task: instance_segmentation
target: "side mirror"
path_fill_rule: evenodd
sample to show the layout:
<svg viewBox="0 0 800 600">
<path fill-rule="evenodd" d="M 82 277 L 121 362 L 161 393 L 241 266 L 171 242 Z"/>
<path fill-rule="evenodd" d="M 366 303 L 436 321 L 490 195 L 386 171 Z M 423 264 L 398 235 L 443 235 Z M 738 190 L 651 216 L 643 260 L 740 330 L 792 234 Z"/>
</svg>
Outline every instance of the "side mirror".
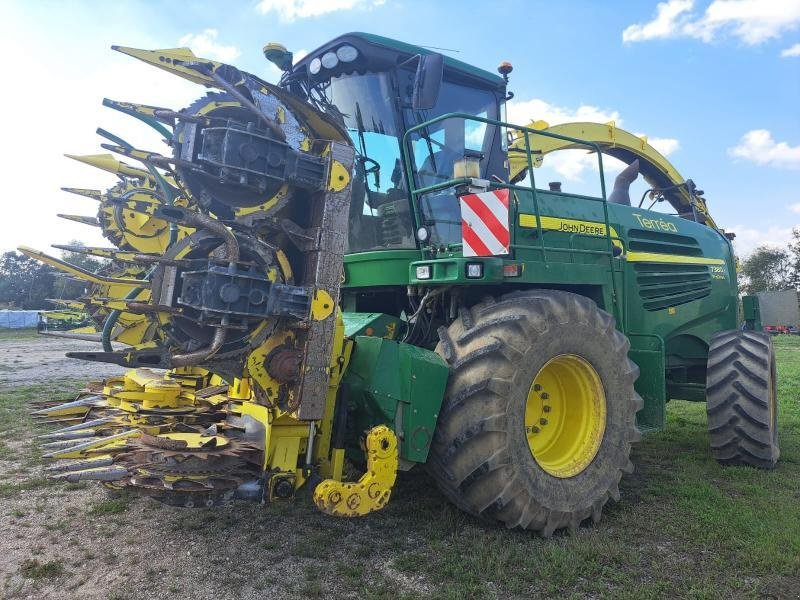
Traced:
<svg viewBox="0 0 800 600">
<path fill-rule="evenodd" d="M 420 55 L 413 86 L 412 99 L 412 108 L 415 110 L 431 110 L 436 104 L 440 90 L 443 74 L 443 66 L 444 58 L 442 54 L 430 54 Z"/>
</svg>

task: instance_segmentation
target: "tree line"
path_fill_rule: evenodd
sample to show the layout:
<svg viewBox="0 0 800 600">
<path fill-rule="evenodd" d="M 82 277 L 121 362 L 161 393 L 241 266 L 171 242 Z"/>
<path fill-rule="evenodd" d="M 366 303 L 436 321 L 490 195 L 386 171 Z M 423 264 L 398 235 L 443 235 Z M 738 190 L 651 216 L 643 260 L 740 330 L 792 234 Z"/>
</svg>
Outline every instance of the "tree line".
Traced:
<svg viewBox="0 0 800 600">
<path fill-rule="evenodd" d="M 0 308 L 25 309 L 52 309 L 56 307 L 47 299 L 77 299 L 86 292 L 86 283 L 62 276 L 57 270 L 28 257 L 16 251 L 9 251 L 0 255 Z M 64 251 L 61 258 L 88 271 L 95 271 L 106 265 L 107 261 L 82 254 Z M 83 245 L 78 241 L 71 241 L 71 245 Z"/>
</svg>

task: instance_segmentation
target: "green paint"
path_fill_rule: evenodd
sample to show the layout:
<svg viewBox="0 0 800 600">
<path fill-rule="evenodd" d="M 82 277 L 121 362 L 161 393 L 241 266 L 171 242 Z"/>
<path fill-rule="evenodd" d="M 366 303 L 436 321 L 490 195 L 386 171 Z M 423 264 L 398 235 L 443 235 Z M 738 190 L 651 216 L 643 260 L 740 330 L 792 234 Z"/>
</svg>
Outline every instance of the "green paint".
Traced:
<svg viewBox="0 0 800 600">
<path fill-rule="evenodd" d="M 379 337 L 389 339 L 397 339 L 403 328 L 403 322 L 398 318 L 382 313 L 370 313 L 342 312 L 346 336 L 351 338 L 357 336 Z"/>
<path fill-rule="evenodd" d="M 761 331 L 763 328 L 760 312 L 760 304 L 757 296 L 742 296 L 742 303 L 743 319 L 748 330 Z"/>
<path fill-rule="evenodd" d="M 418 250 L 387 250 L 358 253 L 346 255 L 344 259 L 345 277 L 343 288 L 349 288 L 405 285 L 409 284 L 409 262 L 418 259 L 420 255 Z"/>
<path fill-rule="evenodd" d="M 360 32 L 356 32 L 352 34 L 374 44 L 379 45 L 401 52 L 413 54 L 434 54 L 433 50 L 384 37 L 378 35 Z M 484 70 L 446 55 L 444 55 L 444 63 L 446 67 L 464 72 L 486 81 L 489 85 L 497 87 L 505 85 L 504 80 L 498 75 Z"/>
<path fill-rule="evenodd" d="M 431 443 L 449 372 L 448 366 L 443 359 L 433 352 L 407 344 L 376 337 L 357 336 L 347 372 L 343 380 L 345 395 L 351 406 L 350 414 L 355 422 L 356 432 L 350 431 L 352 438 L 378 424 L 386 424 L 394 429 L 400 441 L 400 458 L 415 462 L 425 462 Z"/>
</svg>

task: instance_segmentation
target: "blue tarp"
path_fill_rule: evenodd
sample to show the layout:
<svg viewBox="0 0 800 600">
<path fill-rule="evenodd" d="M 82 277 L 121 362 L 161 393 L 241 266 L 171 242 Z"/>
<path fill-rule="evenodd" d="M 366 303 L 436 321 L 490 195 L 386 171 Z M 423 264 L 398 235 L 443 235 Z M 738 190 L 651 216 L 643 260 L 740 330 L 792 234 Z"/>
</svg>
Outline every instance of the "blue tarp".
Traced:
<svg viewBox="0 0 800 600">
<path fill-rule="evenodd" d="M 33 310 L 0 310 L 0 328 L 9 328 L 13 329 L 24 328 L 32 328 L 37 326 L 39 311 Z"/>
</svg>

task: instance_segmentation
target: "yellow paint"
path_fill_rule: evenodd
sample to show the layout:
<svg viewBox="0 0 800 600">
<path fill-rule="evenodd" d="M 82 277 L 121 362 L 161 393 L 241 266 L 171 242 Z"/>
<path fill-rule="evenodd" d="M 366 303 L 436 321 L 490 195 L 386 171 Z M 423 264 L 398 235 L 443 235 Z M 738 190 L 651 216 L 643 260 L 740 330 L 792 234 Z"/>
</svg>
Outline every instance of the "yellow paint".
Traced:
<svg viewBox="0 0 800 600">
<path fill-rule="evenodd" d="M 284 280 L 289 283 L 293 278 L 293 273 L 290 264 L 286 255 L 282 249 L 277 249 L 275 254 L 278 262 L 284 275 Z"/>
<path fill-rule="evenodd" d="M 217 70 L 223 64 L 203 58 L 199 58 L 188 48 L 177 48 L 154 50 L 148 50 L 118 46 L 112 46 L 113 49 L 138 59 L 144 62 L 198 84 L 214 87 L 218 87 L 216 83 L 209 77 L 195 70 L 185 67 L 183 63 L 194 63 L 199 62 L 210 64 L 213 70 Z"/>
<path fill-rule="evenodd" d="M 283 345 L 292 346 L 295 338 L 294 333 L 290 331 L 275 332 L 250 353 L 247 359 L 247 372 L 264 394 L 263 401 L 271 405 L 277 403 L 281 387 L 281 383 L 274 379 L 268 372 L 265 365 L 267 356 L 274 350 Z"/>
<path fill-rule="evenodd" d="M 540 220 L 542 229 L 549 230 L 560 231 L 568 233 L 577 233 L 600 237 L 606 237 L 606 228 L 604 223 L 591 221 L 578 220 L 547 216 L 540 216 Z M 519 213 L 519 223 L 521 227 L 532 228 L 537 228 L 536 215 L 524 213 Z M 610 232 L 612 238 L 617 238 L 619 237 L 612 225 Z"/>
<path fill-rule="evenodd" d="M 121 449 L 127 444 L 127 440 L 133 438 L 141 436 L 141 430 L 136 429 L 114 435 L 112 439 L 104 438 L 99 438 L 95 441 L 83 444 L 79 444 L 77 448 L 75 446 L 51 453 L 49 457 L 60 459 L 73 459 L 84 458 L 93 454 L 102 453 L 106 453 L 117 449 Z"/>
<path fill-rule="evenodd" d="M 103 392 L 107 399 L 108 405 L 130 413 L 136 413 L 142 410 L 163 409 L 184 409 L 191 408 L 195 405 L 194 386 L 171 376 L 143 368 L 130 369 L 121 377 L 107 378 L 104 383 Z"/>
<path fill-rule="evenodd" d="M 721 265 L 726 264 L 723 259 L 670 254 L 653 253 L 643 252 L 629 252 L 625 255 L 629 262 L 650 262 L 661 263 L 684 264 Z"/>
<path fill-rule="evenodd" d="M 324 289 L 317 289 L 314 294 L 311 304 L 311 319 L 318 321 L 326 319 L 331 315 L 336 307 L 334 302 L 329 294 Z"/>
<path fill-rule="evenodd" d="M 367 469 L 357 482 L 342 482 L 327 478 L 315 487 L 313 495 L 315 504 L 321 511 L 331 515 L 349 517 L 362 516 L 384 507 L 388 501 L 395 481 L 398 465 L 398 448 L 397 439 L 393 431 L 384 425 L 371 428 L 366 437 L 366 447 Z"/>
<path fill-rule="evenodd" d="M 531 453 L 538 464 L 546 473 L 559 478 L 573 477 L 588 467 L 598 452 L 604 435 L 606 420 L 606 399 L 602 383 L 599 376 L 591 364 L 582 357 L 572 354 L 554 356 L 539 371 L 531 385 L 528 395 L 525 414 L 525 430 Z"/>
<path fill-rule="evenodd" d="M 65 154 L 66 157 L 114 174 L 121 175 L 143 179 L 151 179 L 152 175 L 146 170 L 137 168 L 118 160 L 111 154 L 83 155 L 75 155 Z"/>
<path fill-rule="evenodd" d="M 350 181 L 350 173 L 341 163 L 333 159 L 331 162 L 330 174 L 328 186 L 329 191 L 334 192 L 338 192 L 346 188 Z"/>
<path fill-rule="evenodd" d="M 604 223 L 591 221 L 578 220 L 547 216 L 539 216 L 542 230 L 557 231 L 566 233 L 587 235 L 597 237 L 606 237 L 606 227 Z M 532 228 L 537 228 L 536 214 L 519 213 L 519 223 L 521 227 Z M 613 245 L 623 251 L 623 246 L 616 231 L 613 226 L 609 226 L 609 229 Z"/>
<path fill-rule="evenodd" d="M 318 426 L 318 433 L 314 451 L 315 459 L 320 467 L 320 474 L 324 477 L 338 481 L 342 480 L 343 464 L 343 449 L 331 449 L 334 419 L 339 386 L 348 366 L 353 347 L 353 341 L 344 337 L 344 324 L 341 313 L 337 311 L 336 322 L 327 394 L 323 417 Z M 347 401 L 346 397 L 341 401 Z"/>
</svg>

